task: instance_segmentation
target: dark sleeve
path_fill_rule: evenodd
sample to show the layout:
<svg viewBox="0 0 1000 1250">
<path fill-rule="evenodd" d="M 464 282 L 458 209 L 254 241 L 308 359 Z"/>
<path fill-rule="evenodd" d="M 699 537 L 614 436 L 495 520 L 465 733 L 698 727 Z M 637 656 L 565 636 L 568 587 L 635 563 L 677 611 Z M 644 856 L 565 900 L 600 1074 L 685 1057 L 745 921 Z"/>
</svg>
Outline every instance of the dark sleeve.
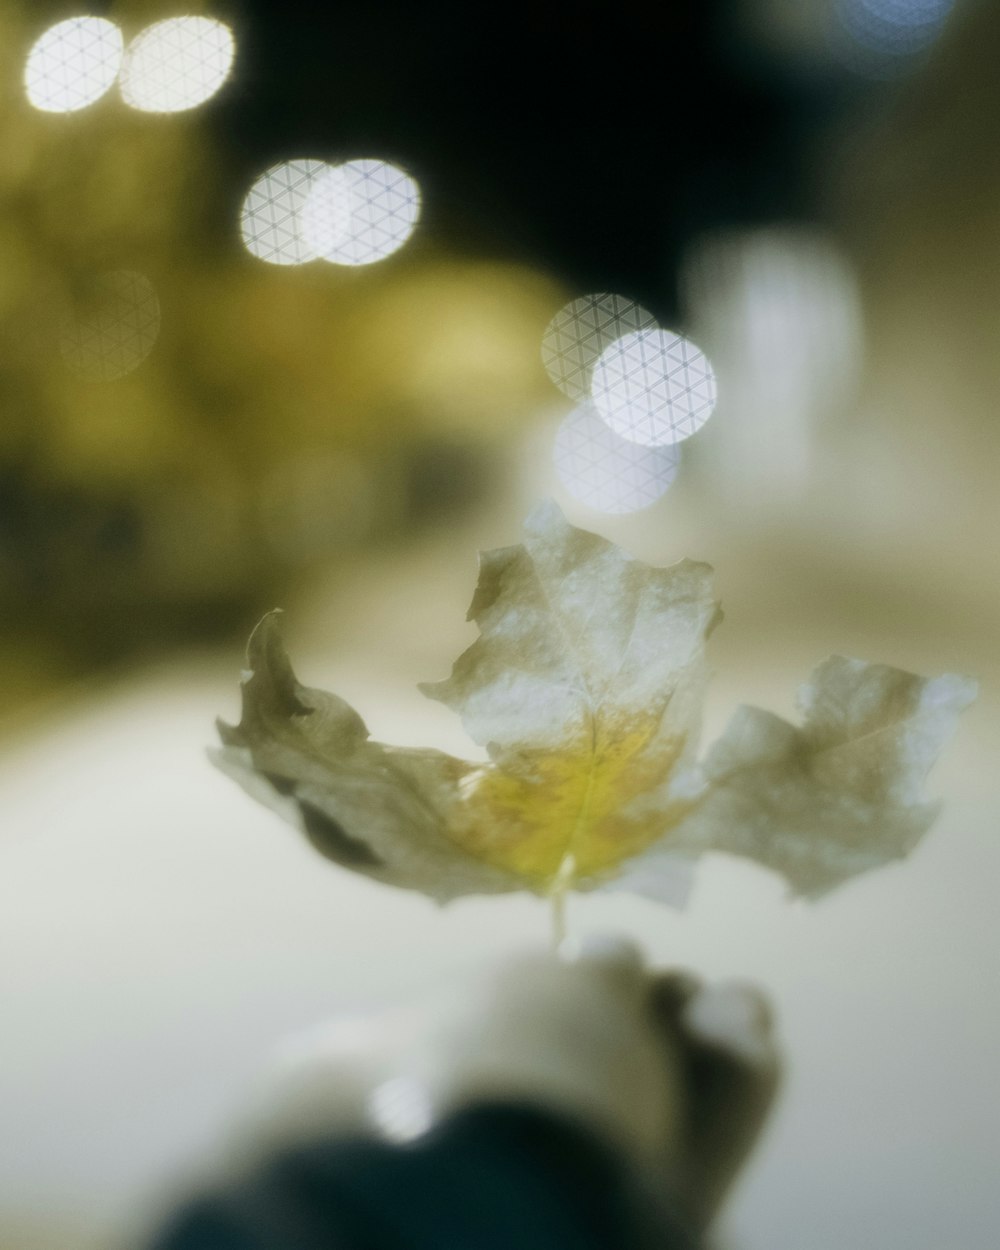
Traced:
<svg viewBox="0 0 1000 1250">
<path fill-rule="evenodd" d="M 202 1197 L 178 1213 L 149 1250 L 696 1250 L 697 1244 L 663 1195 L 645 1191 L 622 1160 L 582 1128 L 534 1108 L 491 1106 L 468 1110 L 452 1117 L 417 1143 L 400 1147 L 366 1139 L 330 1139 L 277 1156 L 230 1188 Z"/>
</svg>

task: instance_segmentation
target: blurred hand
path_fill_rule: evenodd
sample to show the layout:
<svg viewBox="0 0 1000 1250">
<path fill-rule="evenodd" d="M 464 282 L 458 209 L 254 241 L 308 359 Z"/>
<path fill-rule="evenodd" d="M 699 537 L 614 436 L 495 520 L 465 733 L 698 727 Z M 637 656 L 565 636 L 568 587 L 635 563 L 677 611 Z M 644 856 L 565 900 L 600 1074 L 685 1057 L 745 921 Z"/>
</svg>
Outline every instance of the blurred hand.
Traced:
<svg viewBox="0 0 1000 1250">
<path fill-rule="evenodd" d="M 340 1019 L 289 1042 L 248 1131 L 257 1148 L 270 1149 L 336 1133 L 370 1133 L 401 1141 L 414 1140 L 451 1112 L 477 1103 L 503 1101 L 535 1104 L 590 1127 L 646 1173 L 661 1176 L 697 1226 L 708 1224 L 761 1128 L 777 1087 L 779 1066 L 767 1005 L 757 991 L 742 985 L 706 987 L 684 973 L 649 974 L 635 948 L 616 939 L 598 939 L 575 954 L 522 956 L 417 1005 L 361 1019 Z"/>
</svg>

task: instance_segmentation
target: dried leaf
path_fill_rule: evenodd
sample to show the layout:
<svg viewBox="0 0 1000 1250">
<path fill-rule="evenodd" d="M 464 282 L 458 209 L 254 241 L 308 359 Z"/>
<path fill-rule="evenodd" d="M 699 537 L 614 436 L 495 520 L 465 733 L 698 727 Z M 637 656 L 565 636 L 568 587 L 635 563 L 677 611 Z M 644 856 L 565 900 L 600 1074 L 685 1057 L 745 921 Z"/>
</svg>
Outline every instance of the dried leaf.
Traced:
<svg viewBox="0 0 1000 1250">
<path fill-rule="evenodd" d="M 248 647 L 248 670 L 243 679 L 243 712 L 239 727 L 218 724 L 224 748 L 211 753 L 216 763 L 251 793 L 304 832 L 316 849 L 335 862 L 389 884 L 418 889 L 441 901 L 465 894 L 496 892 L 524 888 L 517 878 L 490 867 L 457 849 L 451 834 L 462 827 L 467 808 L 465 797 L 482 768 L 433 750 L 407 750 L 370 741 L 364 722 L 348 704 L 331 694 L 302 687 L 294 676 L 278 632 L 278 613 L 271 613 L 256 627 Z"/>
<path fill-rule="evenodd" d="M 458 711 L 471 738 L 488 748 L 491 763 L 468 798 L 473 818 L 455 840 L 477 857 L 514 872 L 543 892 L 561 875 L 583 881 L 612 869 L 659 838 L 688 811 L 688 800 L 675 796 L 672 784 L 694 760 L 706 678 L 704 639 L 719 616 L 708 566 L 687 561 L 659 570 L 631 559 L 612 544 L 569 525 L 551 503 L 528 519 L 526 544 L 484 554 L 470 614 L 482 636 L 459 658 L 449 679 L 421 689 Z"/>
<path fill-rule="evenodd" d="M 754 707 L 740 707 L 703 766 L 703 798 L 673 837 L 673 848 L 693 855 L 712 849 L 751 858 L 782 874 L 796 893 L 816 897 L 853 876 L 906 855 L 932 823 L 940 804 L 921 801 L 924 776 L 953 732 L 958 715 L 975 697 L 975 683 L 956 675 L 925 679 L 893 668 L 833 656 L 817 668 L 798 696 L 804 723 L 801 730 L 772 714 Z M 641 892 L 658 893 L 650 863 Z"/>
<path fill-rule="evenodd" d="M 419 889 L 436 898 L 528 888 L 542 894 L 611 884 L 682 902 L 695 857 L 713 849 L 751 857 L 782 873 L 797 891 L 813 895 L 910 850 L 937 810 L 921 799 L 922 779 L 975 691 L 972 683 L 954 676 L 927 680 L 883 666 L 836 658 L 822 664 L 802 693 L 803 728 L 755 708 L 741 708 L 702 766 L 695 763 L 706 676 L 704 641 L 720 615 L 712 592 L 710 567 L 689 561 L 658 569 L 632 559 L 611 543 L 569 525 L 552 503 L 529 517 L 525 544 L 484 553 L 470 614 L 481 636 L 456 662 L 450 679 L 422 689 L 458 711 L 470 736 L 488 749 L 489 764 L 465 762 L 432 750 L 406 750 L 372 742 L 358 714 L 340 699 L 299 685 L 279 640 L 275 613 L 265 618 L 251 639 L 240 726 L 222 726 L 218 764 L 298 827 L 332 860 L 387 883 Z"/>
</svg>

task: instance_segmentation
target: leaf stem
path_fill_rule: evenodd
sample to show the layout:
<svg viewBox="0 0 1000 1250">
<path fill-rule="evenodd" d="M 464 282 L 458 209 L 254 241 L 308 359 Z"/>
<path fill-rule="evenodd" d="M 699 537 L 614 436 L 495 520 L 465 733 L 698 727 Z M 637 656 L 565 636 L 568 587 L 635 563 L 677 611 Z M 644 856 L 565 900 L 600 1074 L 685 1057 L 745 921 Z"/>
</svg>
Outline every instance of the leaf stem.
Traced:
<svg viewBox="0 0 1000 1250">
<path fill-rule="evenodd" d="M 572 885 L 577 866 L 575 856 L 568 852 L 563 858 L 549 888 L 549 897 L 551 906 L 553 951 L 558 952 L 567 937 L 566 911 L 567 907 L 567 897 Z"/>
</svg>

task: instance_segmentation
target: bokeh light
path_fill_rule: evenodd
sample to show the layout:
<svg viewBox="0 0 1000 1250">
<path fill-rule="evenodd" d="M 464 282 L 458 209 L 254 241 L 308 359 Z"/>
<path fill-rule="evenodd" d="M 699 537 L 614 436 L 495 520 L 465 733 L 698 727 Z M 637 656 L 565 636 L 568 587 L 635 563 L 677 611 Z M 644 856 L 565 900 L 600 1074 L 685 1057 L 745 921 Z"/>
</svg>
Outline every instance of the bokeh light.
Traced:
<svg viewBox="0 0 1000 1250">
<path fill-rule="evenodd" d="M 314 256 L 332 260 L 338 249 L 350 244 L 354 227 L 354 214 L 357 203 L 354 186 L 355 180 L 345 165 L 327 166 L 312 182 L 298 217 L 298 227 L 302 238 Z"/>
<path fill-rule="evenodd" d="M 563 307 L 550 321 L 543 335 L 541 352 L 543 364 L 551 379 L 567 396 L 578 402 L 590 399 L 592 367 L 604 350 L 623 335 L 638 330 L 655 328 L 657 323 L 652 314 L 633 301 L 619 294 L 598 293 L 582 296 Z"/>
<path fill-rule="evenodd" d="M 316 259 L 319 253 L 303 237 L 300 227 L 300 217 L 314 182 L 332 168 L 325 162 L 311 159 L 296 159 L 272 166 L 252 186 L 242 205 L 240 217 L 241 234 L 246 247 L 255 256 L 274 265 L 298 265 Z"/>
<path fill-rule="evenodd" d="M 652 505 L 666 493 L 675 477 L 680 459 L 680 450 L 677 446 L 649 447 L 622 438 L 608 427 L 592 404 L 584 404 L 573 410 L 563 421 L 556 435 L 553 454 L 556 474 L 566 491 L 576 500 L 597 511 L 612 514 L 632 513 Z"/>
<path fill-rule="evenodd" d="M 690 249 L 681 274 L 686 323 L 711 356 L 726 397 L 726 420 L 704 441 L 703 450 L 715 487 L 729 500 L 751 496 L 761 509 L 804 497 L 818 468 L 819 432 L 830 418 L 842 421 L 853 405 L 860 379 L 864 342 L 864 327 L 858 283 L 849 260 L 835 239 L 813 227 L 781 227 L 709 233 Z"/>
<path fill-rule="evenodd" d="M 835 11 L 839 29 L 834 39 L 835 49 L 842 60 L 858 73 L 875 78 L 892 76 L 904 68 L 911 59 L 928 49 L 937 37 L 953 6 L 953 0 L 836 0 Z"/>
<path fill-rule="evenodd" d="M 308 246 L 325 260 L 348 266 L 366 265 L 382 260 L 396 252 L 411 236 L 420 214 L 420 190 L 414 179 L 401 169 L 385 161 L 364 159 L 330 167 L 310 185 L 300 216 L 300 232 Z"/>
<path fill-rule="evenodd" d="M 123 40 L 119 27 L 104 18 L 81 16 L 59 22 L 44 32 L 31 49 L 25 67 L 24 81 L 28 100 L 37 109 L 49 112 L 72 112 L 88 106 L 106 93 L 117 77 L 122 60 Z"/>
<path fill-rule="evenodd" d="M 661 329 L 642 329 L 621 337 L 602 353 L 593 370 L 591 394 L 595 406 L 608 425 L 623 438 L 647 446 L 659 446 L 678 442 L 693 435 L 711 415 L 716 401 L 716 383 L 713 369 L 704 352 L 683 336 Z"/>
<path fill-rule="evenodd" d="M 793 408 L 801 421 L 820 404 L 837 403 L 853 388 L 859 371 L 863 332 L 860 298 L 856 278 L 844 253 L 830 237 L 812 228 L 773 227 L 751 231 L 721 233 L 703 238 L 689 253 L 681 277 L 689 319 L 733 393 L 733 401 L 742 413 L 749 405 L 766 411 Z"/>
<path fill-rule="evenodd" d="M 201 104 L 217 92 L 229 76 L 235 53 L 235 43 L 230 27 L 216 20 L 194 15 L 167 19 L 148 26 L 130 44 L 125 54 L 121 75 L 121 94 L 126 103 L 140 111 L 168 113 L 186 110 Z"/>
<path fill-rule="evenodd" d="M 152 350 L 160 329 L 160 305 L 155 290 L 147 277 L 134 271 L 120 270 L 100 275 L 63 326 L 60 345 L 63 358 L 70 367 L 84 376 L 107 381 L 121 378 L 139 366 Z"/>
</svg>

